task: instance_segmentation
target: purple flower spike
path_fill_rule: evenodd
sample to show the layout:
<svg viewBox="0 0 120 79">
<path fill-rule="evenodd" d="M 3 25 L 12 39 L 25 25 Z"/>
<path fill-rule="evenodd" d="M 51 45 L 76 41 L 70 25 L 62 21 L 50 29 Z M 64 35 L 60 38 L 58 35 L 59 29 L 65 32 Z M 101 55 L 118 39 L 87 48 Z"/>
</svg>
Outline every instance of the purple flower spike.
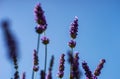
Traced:
<svg viewBox="0 0 120 79">
<path fill-rule="evenodd" d="M 49 69 L 47 77 L 47 79 L 52 79 L 52 69 L 54 62 L 54 56 L 52 55 L 50 62 Z"/>
<path fill-rule="evenodd" d="M 47 45 L 49 43 L 49 39 L 45 36 L 41 38 L 43 44 Z"/>
<path fill-rule="evenodd" d="M 75 20 L 71 23 L 70 30 L 70 34 L 71 38 L 75 39 L 77 35 L 78 29 L 78 18 L 79 17 L 75 16 Z"/>
<path fill-rule="evenodd" d="M 99 76 L 103 67 L 104 63 L 105 63 L 105 59 L 102 59 L 94 72 L 95 77 L 96 76 Z"/>
<path fill-rule="evenodd" d="M 74 69 L 73 70 L 75 74 L 74 74 L 76 79 L 79 79 L 81 74 L 79 68 L 79 52 L 76 52 L 74 58 L 74 68 L 73 66 Z"/>
<path fill-rule="evenodd" d="M 46 75 L 44 71 L 45 70 L 41 70 L 40 74 L 41 78 L 39 79 L 45 79 L 45 75 Z"/>
<path fill-rule="evenodd" d="M 26 76 L 25 71 L 22 75 L 22 79 L 26 79 Z"/>
<path fill-rule="evenodd" d="M 85 72 L 86 78 L 87 79 L 93 79 L 93 77 L 92 73 L 89 68 L 89 67 L 85 61 L 83 63 L 82 61 L 82 66 Z"/>
<path fill-rule="evenodd" d="M 47 79 L 52 79 L 52 75 L 51 71 L 49 71 L 47 77 Z"/>
<path fill-rule="evenodd" d="M 76 42 L 73 40 L 72 40 L 68 43 L 69 47 L 74 48 L 76 46 Z"/>
<path fill-rule="evenodd" d="M 35 28 L 36 32 L 39 34 L 43 33 L 47 28 L 47 26 L 43 25 L 37 25 Z"/>
<path fill-rule="evenodd" d="M 34 9 L 35 17 L 36 22 L 40 25 L 48 26 L 47 25 L 46 20 L 44 15 L 44 11 L 43 11 L 40 3 L 38 3 L 35 7 Z"/>
<path fill-rule="evenodd" d="M 77 79 L 80 79 L 81 75 L 81 73 L 79 67 L 79 55 L 78 57 L 79 53 L 77 51 L 74 56 L 72 61 L 74 62 L 71 63 L 71 67 L 70 78 L 75 79 L 73 78 Z"/>
<path fill-rule="evenodd" d="M 64 56 L 66 55 L 62 54 L 60 58 L 60 63 L 59 68 L 58 77 L 61 78 L 64 76 L 64 63 L 65 61 Z"/>
<path fill-rule="evenodd" d="M 37 52 L 38 51 L 34 50 L 34 55 L 33 53 L 34 59 L 34 65 L 38 65 L 39 64 L 38 61 L 39 61 L 38 58 Z"/>
</svg>

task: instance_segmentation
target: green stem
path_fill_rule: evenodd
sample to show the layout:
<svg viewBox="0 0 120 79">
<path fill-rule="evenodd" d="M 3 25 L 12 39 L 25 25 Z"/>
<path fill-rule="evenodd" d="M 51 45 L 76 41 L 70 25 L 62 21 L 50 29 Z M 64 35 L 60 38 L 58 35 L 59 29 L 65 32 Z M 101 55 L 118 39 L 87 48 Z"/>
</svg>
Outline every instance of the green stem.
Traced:
<svg viewBox="0 0 120 79">
<path fill-rule="evenodd" d="M 34 69 L 32 72 L 32 79 L 34 79 Z"/>
<path fill-rule="evenodd" d="M 40 34 L 38 34 L 38 38 L 37 45 L 37 55 L 39 53 L 39 49 L 40 39 Z"/>
<path fill-rule="evenodd" d="M 70 65 L 70 74 L 69 79 L 71 79 L 71 75 L 72 69 L 72 62 Z M 73 48 L 71 48 L 71 54 L 73 58 Z"/>
<path fill-rule="evenodd" d="M 46 69 L 47 61 L 47 45 L 45 45 L 45 59 L 44 70 L 45 74 L 46 73 Z"/>
<path fill-rule="evenodd" d="M 39 48 L 40 40 L 40 34 L 38 34 L 37 44 L 37 48 L 36 52 L 37 50 L 37 56 L 39 52 Z M 33 69 L 32 74 L 32 79 L 35 79 L 35 73 Z"/>
</svg>

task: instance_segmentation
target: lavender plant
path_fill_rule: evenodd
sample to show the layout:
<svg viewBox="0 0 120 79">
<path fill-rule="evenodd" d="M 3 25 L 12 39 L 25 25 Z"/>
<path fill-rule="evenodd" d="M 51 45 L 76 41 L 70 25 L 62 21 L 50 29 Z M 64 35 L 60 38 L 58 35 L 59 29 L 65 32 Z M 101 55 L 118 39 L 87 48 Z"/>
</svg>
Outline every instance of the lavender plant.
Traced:
<svg viewBox="0 0 120 79">
<path fill-rule="evenodd" d="M 19 75 L 18 66 L 18 51 L 17 40 L 16 42 L 15 38 L 10 29 L 9 21 L 3 21 L 2 24 L 2 26 L 4 34 L 6 46 L 8 51 L 7 50 L 8 54 L 7 52 L 8 57 L 12 62 L 15 70 L 14 75 L 14 79 L 19 79 Z"/>
<path fill-rule="evenodd" d="M 33 56 L 33 66 L 31 79 L 37 79 L 35 75 L 36 74 L 37 76 L 39 71 L 40 72 L 39 77 L 41 79 L 53 79 L 52 74 L 53 67 L 54 61 L 54 55 L 51 56 L 51 59 L 48 70 L 48 74 L 46 71 L 47 63 L 47 51 L 48 53 L 47 47 L 50 41 L 48 37 L 46 35 L 47 24 L 43 9 L 42 8 L 40 3 L 39 3 L 35 6 L 34 11 L 36 24 L 37 24 L 35 28 L 36 33 L 38 34 L 37 45 L 36 49 L 34 49 Z M 85 72 L 86 79 L 98 79 L 98 77 L 100 74 L 104 64 L 105 63 L 105 59 L 102 59 L 93 73 L 92 72 L 89 67 L 86 61 L 83 61 L 80 66 L 80 62 L 79 52 L 75 52 L 74 47 L 75 49 L 77 42 L 76 44 L 76 40 L 78 33 L 78 18 L 76 15 L 75 18 L 71 24 L 70 27 L 70 42 L 69 40 L 68 45 L 70 49 L 70 50 L 67 54 L 68 58 L 68 62 L 70 66 L 69 76 L 68 79 L 81 79 L 81 72 L 80 67 L 81 65 L 82 66 Z M 6 21 L 5 20 L 2 24 L 4 35 L 6 40 L 5 40 L 7 48 L 8 48 L 8 57 L 12 60 L 15 71 L 14 74 L 14 78 L 10 78 L 13 79 L 20 79 L 19 74 L 18 67 L 18 51 L 16 41 L 14 37 L 10 31 L 8 22 Z M 66 53 L 62 53 L 64 54 L 61 54 L 58 68 L 58 72 L 57 74 L 58 78 L 62 79 L 62 78 L 64 79 L 65 61 L 66 63 L 65 56 Z M 40 39 L 45 48 L 45 53 L 44 68 L 40 70 L 39 67 L 39 60 L 40 52 L 39 54 L 40 44 Z M 25 71 L 22 75 L 22 79 L 27 79 Z"/>
</svg>

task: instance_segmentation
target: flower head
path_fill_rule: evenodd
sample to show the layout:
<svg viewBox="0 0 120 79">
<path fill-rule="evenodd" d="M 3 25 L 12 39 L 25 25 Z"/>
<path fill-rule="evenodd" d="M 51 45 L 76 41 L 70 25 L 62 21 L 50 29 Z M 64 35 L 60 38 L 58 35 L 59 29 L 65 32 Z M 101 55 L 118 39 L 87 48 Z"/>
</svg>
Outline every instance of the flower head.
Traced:
<svg viewBox="0 0 120 79">
<path fill-rule="evenodd" d="M 66 55 L 62 54 L 60 58 L 60 62 L 59 67 L 58 77 L 61 78 L 64 76 L 64 63 L 65 61 L 64 56 Z"/>
<path fill-rule="evenodd" d="M 99 64 L 94 72 L 95 77 L 96 76 L 99 76 L 103 67 L 104 63 L 105 63 L 105 59 L 101 59 Z"/>
<path fill-rule="evenodd" d="M 71 23 L 70 30 L 70 34 L 71 38 L 75 39 L 77 35 L 78 29 L 78 17 L 76 15 L 75 18 L 73 22 Z"/>
<path fill-rule="evenodd" d="M 40 25 L 38 24 L 35 28 L 36 32 L 39 34 L 43 33 L 47 28 L 48 27 L 44 25 Z"/>
<path fill-rule="evenodd" d="M 91 79 L 93 79 L 93 77 L 92 73 L 89 68 L 89 67 L 85 61 L 83 63 L 82 61 L 82 66 L 85 72 L 86 78 Z"/>
<path fill-rule="evenodd" d="M 39 66 L 35 65 L 33 67 L 33 71 L 37 72 L 39 70 Z"/>
<path fill-rule="evenodd" d="M 47 45 L 49 43 L 49 39 L 45 36 L 41 38 L 43 44 Z"/>
<path fill-rule="evenodd" d="M 34 50 L 34 55 L 33 53 L 34 59 L 34 65 L 38 65 L 39 64 L 38 61 L 38 57 L 37 52 L 38 51 Z"/>
<path fill-rule="evenodd" d="M 71 40 L 71 42 L 70 40 L 68 44 L 70 48 L 74 48 L 76 46 L 76 42 L 73 40 Z"/>
<path fill-rule="evenodd" d="M 74 58 L 73 62 L 74 61 L 73 67 L 74 65 L 73 69 L 75 78 L 78 79 L 80 78 L 81 72 L 80 74 L 79 63 L 79 52 L 76 52 Z"/>
<path fill-rule="evenodd" d="M 34 9 L 35 17 L 36 22 L 40 25 L 48 26 L 47 25 L 46 20 L 44 15 L 44 11 L 43 11 L 40 3 L 38 3 L 35 7 Z"/>
</svg>

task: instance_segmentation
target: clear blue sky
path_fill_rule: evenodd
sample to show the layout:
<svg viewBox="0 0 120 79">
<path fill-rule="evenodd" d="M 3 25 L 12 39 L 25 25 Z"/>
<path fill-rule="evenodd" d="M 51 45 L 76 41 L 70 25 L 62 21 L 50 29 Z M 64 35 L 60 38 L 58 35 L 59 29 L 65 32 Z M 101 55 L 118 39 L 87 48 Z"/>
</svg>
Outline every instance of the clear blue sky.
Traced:
<svg viewBox="0 0 120 79">
<path fill-rule="evenodd" d="M 79 27 L 78 38 L 76 39 L 77 43 L 77 47 L 73 50 L 80 52 L 79 57 L 80 55 L 81 60 L 86 60 L 92 71 L 94 71 L 99 62 L 100 58 L 105 58 L 107 62 L 106 63 L 99 78 L 100 79 L 118 79 L 119 77 L 120 65 L 119 61 L 120 55 L 120 24 L 120 1 L 118 0 L 50 0 L 32 0 L 34 1 L 26 0 L 21 1 L 11 0 L 0 0 L 0 21 L 6 17 L 10 19 L 12 23 L 11 29 L 15 34 L 18 40 L 20 47 L 21 58 L 20 59 L 19 66 L 20 74 L 25 71 L 27 76 L 27 79 L 31 79 L 31 74 L 33 58 L 32 55 L 33 55 L 33 51 L 36 47 L 37 35 L 35 32 L 34 28 L 36 24 L 34 20 L 34 15 L 33 10 L 36 4 L 36 3 L 40 2 L 41 3 L 44 10 L 48 25 L 48 30 L 47 28 L 46 34 L 50 39 L 50 43 L 48 47 L 48 62 L 50 58 L 53 53 L 55 56 L 55 62 L 53 70 L 53 73 L 54 79 L 58 78 L 56 76 L 58 69 L 59 57 L 61 53 L 66 53 L 66 52 L 69 48 L 66 43 L 70 40 L 69 33 L 69 27 L 74 18 L 74 16 L 78 16 L 79 20 Z M 2 36 L 2 31 L 0 26 L 0 79 L 8 79 L 11 77 L 12 67 L 10 63 L 8 61 L 6 57 L 6 51 Z M 40 69 L 43 69 L 43 64 L 44 51 L 44 47 L 41 43 L 40 46 Z M 66 64 L 65 73 L 65 77 L 62 79 L 68 79 L 67 75 L 68 77 L 69 71 L 68 73 L 69 67 L 67 63 Z M 81 69 L 84 73 L 83 69 L 81 67 Z M 84 75 L 82 79 L 85 79 Z"/>
</svg>

